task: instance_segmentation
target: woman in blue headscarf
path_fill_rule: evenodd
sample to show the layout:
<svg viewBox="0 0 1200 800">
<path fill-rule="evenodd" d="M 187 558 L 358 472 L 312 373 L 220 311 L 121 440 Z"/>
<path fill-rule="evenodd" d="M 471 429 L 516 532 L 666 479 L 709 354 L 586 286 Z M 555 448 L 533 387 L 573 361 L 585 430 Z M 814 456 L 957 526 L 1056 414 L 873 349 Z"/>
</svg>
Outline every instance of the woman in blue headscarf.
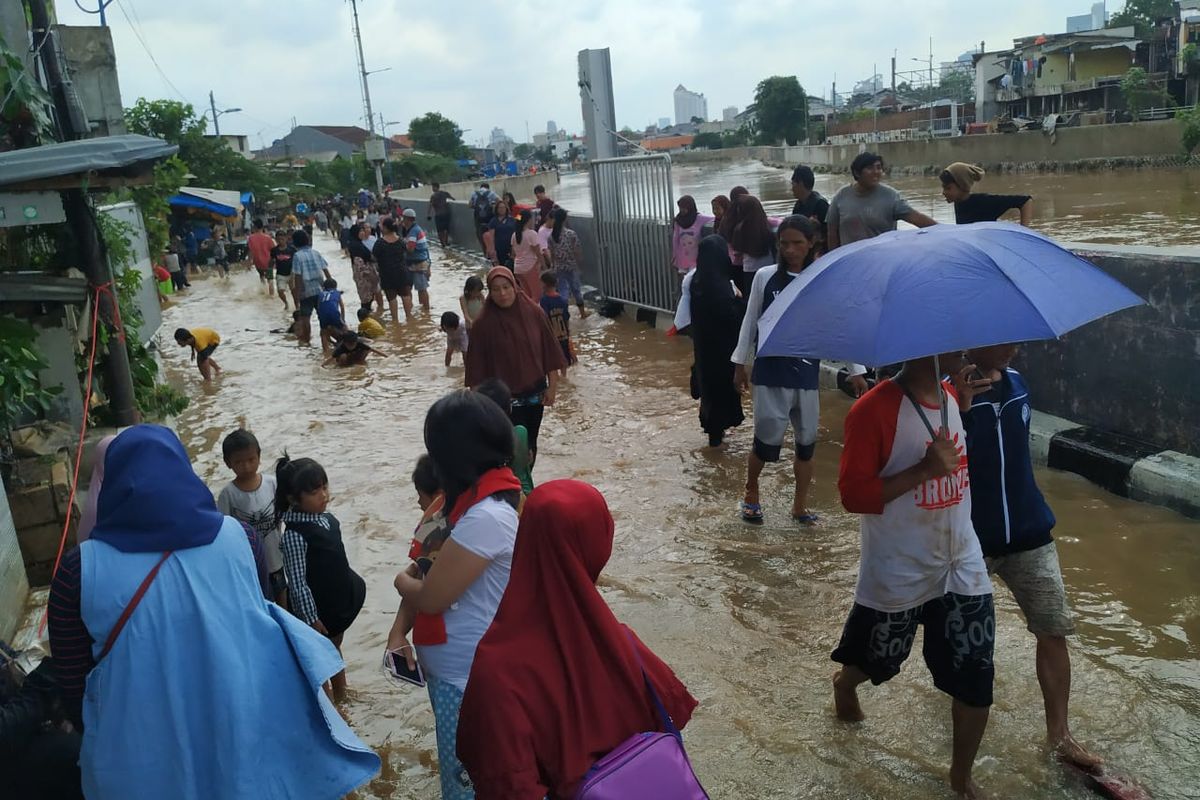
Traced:
<svg viewBox="0 0 1200 800">
<path fill-rule="evenodd" d="M 253 552 L 242 525 L 217 511 L 212 495 L 196 475 L 176 434 L 161 426 L 139 425 L 118 435 L 105 454 L 105 478 L 90 539 L 66 554 L 50 588 L 50 631 L 51 652 L 63 654 L 64 698 L 84 734 L 80 762 L 84 791 L 89 800 L 121 800 L 137 797 L 219 800 L 239 798 L 341 798 L 378 771 L 379 759 L 353 734 L 321 690 L 321 685 L 344 666 L 330 642 L 261 596 Z M 86 691 L 73 678 L 86 673 Z"/>
</svg>

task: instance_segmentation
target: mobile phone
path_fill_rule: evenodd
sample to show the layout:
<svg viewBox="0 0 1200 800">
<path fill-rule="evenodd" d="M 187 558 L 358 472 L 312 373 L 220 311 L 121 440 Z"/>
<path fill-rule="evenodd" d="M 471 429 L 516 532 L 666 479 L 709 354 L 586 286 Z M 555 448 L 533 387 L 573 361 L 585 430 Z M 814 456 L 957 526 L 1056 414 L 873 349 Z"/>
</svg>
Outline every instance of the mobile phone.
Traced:
<svg viewBox="0 0 1200 800">
<path fill-rule="evenodd" d="M 409 669 L 404 653 L 399 651 L 388 651 L 386 657 L 386 665 L 389 672 L 396 679 L 410 683 L 419 687 L 424 687 L 426 683 L 421 666 L 418 662 L 415 669 Z"/>
<path fill-rule="evenodd" d="M 423 576 L 428 574 L 433 564 L 433 559 L 426 557 L 421 557 L 415 560 Z"/>
</svg>

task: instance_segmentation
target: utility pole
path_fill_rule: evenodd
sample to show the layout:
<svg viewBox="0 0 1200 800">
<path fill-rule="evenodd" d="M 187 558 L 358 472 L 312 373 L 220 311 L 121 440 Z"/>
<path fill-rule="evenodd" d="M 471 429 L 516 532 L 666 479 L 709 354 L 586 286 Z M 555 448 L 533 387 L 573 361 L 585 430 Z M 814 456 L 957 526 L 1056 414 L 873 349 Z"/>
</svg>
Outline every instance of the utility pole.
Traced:
<svg viewBox="0 0 1200 800">
<path fill-rule="evenodd" d="M 896 50 L 891 59 L 891 89 L 894 97 L 896 93 Z"/>
<path fill-rule="evenodd" d="M 214 131 L 216 136 L 220 136 L 219 123 L 219 118 L 217 114 L 215 103 L 214 94 L 211 89 L 209 94 L 210 100 L 210 106 L 213 116 Z"/>
<path fill-rule="evenodd" d="M 935 96 L 933 80 L 933 62 L 932 37 L 929 38 L 929 60 L 930 112 L 930 133 L 931 139 L 934 138 L 934 116 L 935 108 L 933 98 Z"/>
<path fill-rule="evenodd" d="M 369 128 L 372 135 L 376 134 L 374 118 L 369 92 L 369 83 L 361 39 L 360 27 L 357 9 L 357 0 L 350 0 L 352 8 L 353 31 L 355 40 L 363 100 Z M 374 165 L 377 190 L 381 195 L 383 191 L 383 179 L 380 163 Z"/>
</svg>

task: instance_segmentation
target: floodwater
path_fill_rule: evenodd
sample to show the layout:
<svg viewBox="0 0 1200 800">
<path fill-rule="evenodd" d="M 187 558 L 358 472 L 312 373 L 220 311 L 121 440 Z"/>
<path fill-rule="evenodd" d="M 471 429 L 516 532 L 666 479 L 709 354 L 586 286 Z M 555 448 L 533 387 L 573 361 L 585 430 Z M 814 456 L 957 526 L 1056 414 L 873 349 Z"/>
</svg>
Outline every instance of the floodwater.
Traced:
<svg viewBox="0 0 1200 800">
<path fill-rule="evenodd" d="M 812 503 L 825 519 L 819 528 L 801 530 L 785 521 L 790 499 L 790 468 L 779 464 L 764 473 L 765 526 L 749 528 L 735 518 L 751 436 L 748 424 L 733 432 L 724 451 L 707 450 L 688 391 L 689 344 L 628 320 L 593 317 L 574 325 L 579 357 L 543 427 L 537 479 L 575 477 L 600 487 L 616 519 L 616 545 L 600 586 L 609 603 L 679 674 L 701 703 L 685 737 L 696 770 L 713 798 L 845 798 L 883 800 L 949 797 L 943 781 L 950 757 L 949 700 L 934 689 L 917 654 L 892 683 L 862 691 L 866 723 L 846 726 L 832 716 L 830 654 L 852 600 L 859 550 L 857 519 L 839 508 L 835 484 L 841 423 L 851 401 L 838 393 L 825 394 Z M 267 330 L 287 323 L 279 301 L 262 294 L 255 277 L 239 271 L 230 281 L 202 280 L 165 315 L 162 340 L 167 376 L 195 398 L 177 425 L 202 477 L 215 490 L 231 477 L 221 460 L 220 439 L 241 424 L 256 432 L 266 463 L 283 452 L 316 458 L 331 476 L 331 510 L 342 522 L 349 558 L 368 583 L 366 607 L 344 640 L 351 695 L 343 710 L 352 727 L 385 758 L 385 770 L 359 797 L 397 800 L 437 797 L 433 719 L 424 691 L 387 682 L 379 664 L 397 600 L 391 579 L 407 562 L 408 541 L 419 514 L 409 476 L 422 447 L 422 422 L 428 405 L 464 380 L 460 363 L 446 369 L 436 316 L 454 308 L 464 280 L 478 265 L 435 252 L 433 314 L 391 329 L 379 347 L 391 356 L 360 368 L 322 369 L 320 355 Z M 1112 497 L 1076 476 L 1042 470 L 1038 477 L 1059 517 L 1058 544 L 1079 631 L 1074 641 L 1074 733 L 1147 786 L 1157 798 L 1200 798 L 1200 525 L 1162 509 Z M 996 701 L 976 772 L 979 783 L 999 798 L 1085 798 L 1089 795 L 1044 754 L 1042 702 L 1034 672 L 1034 645 L 1008 593 L 999 587 Z M 176 326 L 210 325 L 224 337 L 216 356 L 225 374 L 207 388 L 169 334 Z M 337 279 L 354 294 L 348 267 L 330 239 L 320 239 Z"/>
<path fill-rule="evenodd" d="M 1033 228 L 1063 241 L 1129 245 L 1200 245 L 1200 170 L 1184 168 L 1160 168 L 1053 174 L 989 174 L 977 187 L 979 191 L 1000 194 L 1023 194 L 1034 196 Z M 766 166 L 758 162 L 713 162 L 700 164 L 674 164 L 672 170 L 675 197 L 691 193 L 704 213 L 708 213 L 711 198 L 741 184 L 762 200 L 770 216 L 789 215 L 794 202 L 790 192 L 790 171 Z M 953 207 L 944 201 L 937 177 L 897 176 L 888 178 L 886 182 L 901 192 L 913 207 L 944 223 L 954 223 Z M 587 172 L 563 173 L 555 201 L 569 210 L 590 212 L 591 203 Z M 850 180 L 848 175 L 816 175 L 816 189 L 829 199 Z"/>
</svg>

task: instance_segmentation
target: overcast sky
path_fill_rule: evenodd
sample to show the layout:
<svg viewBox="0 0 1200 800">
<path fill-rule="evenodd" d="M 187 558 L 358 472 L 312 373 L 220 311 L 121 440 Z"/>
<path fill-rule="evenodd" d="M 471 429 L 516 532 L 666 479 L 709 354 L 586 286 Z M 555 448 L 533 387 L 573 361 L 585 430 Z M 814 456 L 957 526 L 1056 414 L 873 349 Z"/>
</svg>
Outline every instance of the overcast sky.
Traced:
<svg viewBox="0 0 1200 800">
<path fill-rule="evenodd" d="M 499 125 L 517 142 L 545 129 L 550 118 L 572 133 L 582 128 L 576 52 L 584 48 L 610 47 L 618 125 L 639 129 L 673 114 L 673 89 L 680 83 L 707 96 L 710 118 L 719 118 L 724 106 L 746 107 L 759 80 L 770 75 L 797 75 L 809 94 L 828 97 L 835 75 L 840 94 L 876 71 L 890 81 L 890 59 L 895 51 L 899 71 L 927 69 L 913 58 L 927 59 L 932 36 L 934 62 L 949 61 L 985 42 L 989 50 L 1009 46 L 1013 37 L 1065 31 L 1065 17 L 1089 12 L 1090 0 L 974 4 L 957 0 L 839 0 L 827 4 L 792 0 L 577 0 L 573 2 L 450 0 L 420 3 L 391 0 L 358 0 L 368 70 L 392 68 L 369 78 L 374 110 L 383 113 L 391 134 L 405 131 L 409 120 L 428 111 L 440 111 L 468 130 L 463 138 L 474 144 Z M 116 0 L 107 12 L 115 44 L 123 102 L 128 107 L 139 97 L 186 99 L 202 112 L 213 89 L 219 107 L 245 109 L 222 118 L 223 133 L 248 134 L 255 149 L 288 133 L 293 116 L 299 124 L 364 124 L 348 0 L 208 0 L 202 4 L 165 0 Z M 65 24 L 98 24 L 68 0 L 58 0 L 58 20 Z"/>
</svg>

